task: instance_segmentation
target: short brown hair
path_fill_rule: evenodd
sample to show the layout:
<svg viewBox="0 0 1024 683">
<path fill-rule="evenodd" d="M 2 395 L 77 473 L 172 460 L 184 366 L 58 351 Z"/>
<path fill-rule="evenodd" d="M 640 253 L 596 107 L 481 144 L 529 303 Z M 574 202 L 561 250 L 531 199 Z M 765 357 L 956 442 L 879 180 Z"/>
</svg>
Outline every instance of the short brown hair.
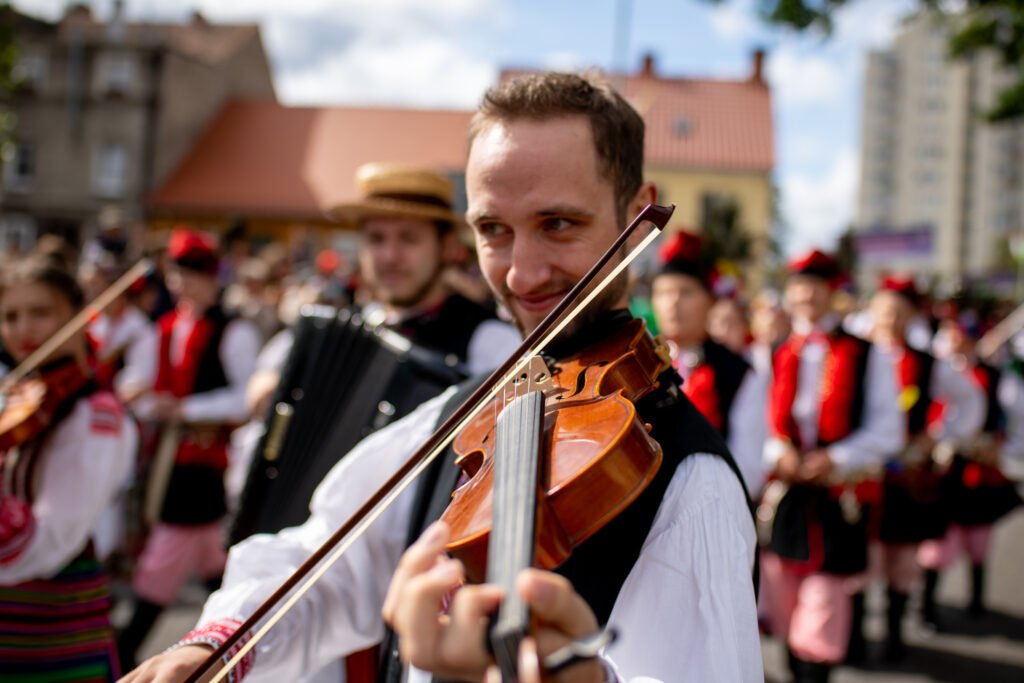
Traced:
<svg viewBox="0 0 1024 683">
<path fill-rule="evenodd" d="M 592 76 L 550 72 L 543 72 L 518 76 L 502 82 L 487 91 L 470 125 L 470 143 L 489 122 L 513 120 L 517 118 L 547 119 L 560 116 L 583 115 L 589 120 L 599 163 L 599 172 L 612 183 L 615 194 L 615 205 L 620 222 L 624 223 L 626 208 L 643 183 L 644 122 L 634 108 L 607 83 Z"/>
<path fill-rule="evenodd" d="M 50 254 L 40 253 L 32 253 L 25 259 L 4 264 L 4 272 L 0 280 L 0 297 L 9 288 L 25 284 L 39 284 L 47 286 L 66 299 L 74 311 L 80 310 L 84 304 L 84 294 L 76 279 L 59 259 Z"/>
</svg>

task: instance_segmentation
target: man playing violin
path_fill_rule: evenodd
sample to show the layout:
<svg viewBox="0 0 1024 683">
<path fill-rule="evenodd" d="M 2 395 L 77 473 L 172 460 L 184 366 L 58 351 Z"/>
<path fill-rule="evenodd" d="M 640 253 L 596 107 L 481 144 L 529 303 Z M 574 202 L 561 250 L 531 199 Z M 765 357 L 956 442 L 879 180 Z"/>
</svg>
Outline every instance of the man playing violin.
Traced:
<svg viewBox="0 0 1024 683">
<path fill-rule="evenodd" d="M 539 627 L 525 649 L 521 680 L 541 680 L 537 659 L 561 644 L 610 623 L 621 635 L 602 655 L 543 679 L 563 681 L 646 680 L 744 681 L 763 680 L 752 581 L 754 533 L 742 482 L 722 440 L 678 389 L 678 376 L 668 370 L 659 387 L 636 405 L 663 449 L 664 460 L 652 483 L 625 511 L 581 545 L 557 573 L 527 569 L 517 581 Z M 524 333 L 534 329 L 610 245 L 628 220 L 656 198 L 654 186 L 642 182 L 643 120 L 609 87 L 565 74 L 539 74 L 510 80 L 489 91 L 473 123 L 467 171 L 468 220 L 475 233 L 481 267 L 492 289 Z M 302 600 L 231 673 L 253 680 L 295 680 L 313 673 L 332 658 L 385 640 L 380 680 L 429 681 L 433 675 L 461 680 L 483 680 L 491 660 L 484 648 L 485 617 L 501 597 L 492 585 L 461 586 L 462 564 L 445 558 L 446 525 L 429 525 L 457 482 L 443 471 L 421 490 L 404 492 L 316 585 L 314 598 Z M 253 537 L 231 550 L 224 587 L 210 598 L 197 629 L 173 650 L 142 665 L 128 681 L 175 680 L 196 668 L 209 653 L 209 644 L 219 642 L 336 527 L 428 437 L 454 391 L 450 390 L 399 422 L 368 437 L 326 477 L 311 502 L 312 517 L 304 526 L 269 537 Z M 626 279 L 612 285 L 574 327 L 570 341 L 599 340 L 619 323 L 615 312 L 626 307 Z M 452 593 L 449 610 L 439 615 L 439 599 Z M 397 640 L 385 634 L 385 621 L 397 632 Z"/>
</svg>

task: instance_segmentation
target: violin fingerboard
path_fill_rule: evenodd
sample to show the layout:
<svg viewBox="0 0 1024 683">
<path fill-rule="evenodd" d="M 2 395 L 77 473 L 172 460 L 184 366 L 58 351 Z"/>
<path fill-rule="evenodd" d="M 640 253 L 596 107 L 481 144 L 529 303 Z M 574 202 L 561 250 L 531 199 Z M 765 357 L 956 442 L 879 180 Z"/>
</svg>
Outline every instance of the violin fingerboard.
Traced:
<svg viewBox="0 0 1024 683">
<path fill-rule="evenodd" d="M 529 627 L 529 614 L 527 606 L 515 589 L 515 580 L 519 571 L 533 565 L 541 440 L 544 423 L 544 395 L 542 391 L 533 391 L 515 399 L 504 408 L 497 418 L 495 430 L 493 511 L 486 576 L 486 582 L 501 586 L 505 596 L 492 623 L 489 637 L 491 646 L 505 682 L 516 681 L 518 648 Z"/>
</svg>

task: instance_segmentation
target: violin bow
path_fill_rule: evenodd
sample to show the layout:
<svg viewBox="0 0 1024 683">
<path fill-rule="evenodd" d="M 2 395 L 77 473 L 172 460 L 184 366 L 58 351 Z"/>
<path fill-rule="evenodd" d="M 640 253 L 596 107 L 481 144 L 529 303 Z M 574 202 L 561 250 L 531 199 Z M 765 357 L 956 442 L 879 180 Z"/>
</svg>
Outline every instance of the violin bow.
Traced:
<svg viewBox="0 0 1024 683">
<path fill-rule="evenodd" d="M 186 679 L 185 683 L 195 683 L 221 659 L 276 606 L 281 605 L 213 677 L 212 683 L 220 682 L 329 569 L 384 511 L 451 442 L 461 426 L 475 415 L 490 398 L 494 396 L 506 378 L 518 372 L 529 363 L 529 359 L 542 350 L 658 237 L 674 211 L 675 206 L 648 204 L 630 223 L 602 256 L 509 357 L 487 379 L 382 486 L 297 569 Z M 600 280 L 595 281 L 637 229 L 646 222 L 656 226 Z"/>
<path fill-rule="evenodd" d="M 9 388 L 29 374 L 45 361 L 61 346 L 82 329 L 99 313 L 103 311 L 138 280 L 148 274 L 154 266 L 149 259 L 143 258 L 83 308 L 22 362 L 6 375 L 0 383 L 0 395 L 4 394 Z"/>
</svg>

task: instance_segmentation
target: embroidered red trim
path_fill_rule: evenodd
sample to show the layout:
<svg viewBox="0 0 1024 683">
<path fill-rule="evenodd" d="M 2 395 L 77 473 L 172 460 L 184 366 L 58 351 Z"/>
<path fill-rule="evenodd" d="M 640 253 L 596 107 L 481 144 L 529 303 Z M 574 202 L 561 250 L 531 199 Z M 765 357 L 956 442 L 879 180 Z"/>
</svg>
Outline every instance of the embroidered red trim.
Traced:
<svg viewBox="0 0 1024 683">
<path fill-rule="evenodd" d="M 30 505 L 26 501 L 12 496 L 1 496 L 0 501 L 0 565 L 6 565 L 11 563 L 21 556 L 34 536 L 37 526 L 35 518 Z"/>
<path fill-rule="evenodd" d="M 216 647 L 222 645 L 241 625 L 240 621 L 228 618 L 209 623 L 196 628 L 179 641 L 174 647 L 178 647 L 191 644 L 202 643 Z M 255 658 L 255 649 L 251 649 L 228 673 L 227 680 L 232 683 L 241 682 L 251 669 Z M 239 652 L 251 637 L 253 633 L 249 632 L 237 641 L 222 659 L 226 663 Z"/>
</svg>

